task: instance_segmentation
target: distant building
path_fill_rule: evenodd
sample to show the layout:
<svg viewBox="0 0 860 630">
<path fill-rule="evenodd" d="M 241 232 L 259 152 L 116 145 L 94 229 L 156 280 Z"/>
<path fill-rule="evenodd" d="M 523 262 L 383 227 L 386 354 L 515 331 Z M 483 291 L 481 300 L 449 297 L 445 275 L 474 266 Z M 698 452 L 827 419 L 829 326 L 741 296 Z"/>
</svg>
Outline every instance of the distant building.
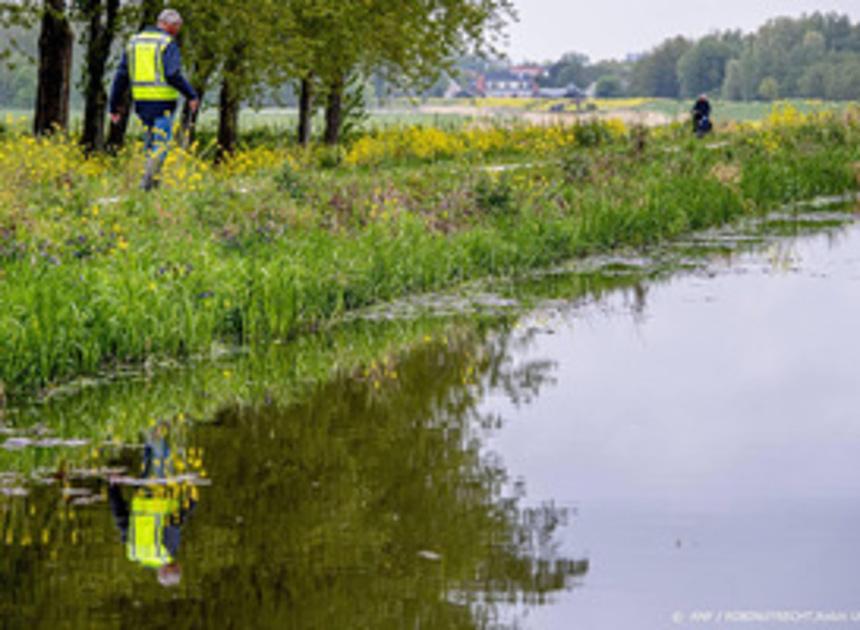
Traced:
<svg viewBox="0 0 860 630">
<path fill-rule="evenodd" d="M 537 65 L 519 65 L 490 71 L 484 74 L 475 74 L 457 92 L 452 85 L 447 94 L 459 98 L 487 97 L 500 98 L 535 98 L 558 99 L 573 99 L 579 101 L 586 97 L 586 92 L 574 84 L 556 88 L 541 88 L 538 80 L 547 75 L 547 68 Z"/>
<path fill-rule="evenodd" d="M 542 66 L 536 65 L 521 65 L 517 66 L 510 67 L 510 72 L 515 75 L 522 77 L 528 77 L 536 81 L 547 73 L 546 69 Z"/>
<path fill-rule="evenodd" d="M 503 98 L 518 97 L 532 97 L 538 88 L 536 79 L 530 75 L 522 74 L 516 74 L 510 70 L 501 70 L 488 73 L 478 80 L 478 89 L 487 97 Z"/>
</svg>

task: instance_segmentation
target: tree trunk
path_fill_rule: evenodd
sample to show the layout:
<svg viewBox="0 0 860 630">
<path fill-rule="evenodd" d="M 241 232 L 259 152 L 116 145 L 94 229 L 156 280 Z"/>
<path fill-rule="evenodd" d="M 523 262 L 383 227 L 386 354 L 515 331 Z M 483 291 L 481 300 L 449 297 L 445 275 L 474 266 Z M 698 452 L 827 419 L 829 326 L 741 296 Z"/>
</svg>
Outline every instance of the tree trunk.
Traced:
<svg viewBox="0 0 860 630">
<path fill-rule="evenodd" d="M 238 130 L 240 105 L 238 96 L 232 87 L 230 79 L 225 76 L 222 80 L 219 102 L 219 119 L 217 160 L 220 161 L 235 151 L 238 140 Z"/>
<path fill-rule="evenodd" d="M 65 10 L 65 0 L 44 0 L 39 47 L 38 80 L 34 122 L 34 134 L 39 135 L 50 133 L 57 128 L 67 129 L 68 122 L 72 56 L 73 34 Z"/>
<path fill-rule="evenodd" d="M 108 149 L 114 151 L 120 148 L 124 145 L 126 135 L 131 115 L 131 107 L 132 103 L 129 91 L 125 92 L 120 101 L 119 111 L 120 115 L 120 121 L 116 123 L 111 122 L 107 143 Z M 141 11 L 138 31 L 155 22 L 159 13 L 163 9 L 163 4 L 162 0 L 143 0 L 140 9 Z"/>
<path fill-rule="evenodd" d="M 308 75 L 301 79 L 299 106 L 298 137 L 298 143 L 302 146 L 306 146 L 309 144 L 312 130 L 311 128 L 312 122 L 313 82 L 312 75 Z"/>
<path fill-rule="evenodd" d="M 82 143 L 88 152 L 103 150 L 105 145 L 104 120 L 107 103 L 107 96 L 104 85 L 104 78 L 107 62 L 116 31 L 120 0 L 88 0 L 85 6 L 85 13 L 89 18 L 89 25 L 86 57 L 85 80 L 85 108 Z"/>
<path fill-rule="evenodd" d="M 345 84 L 343 77 L 339 77 L 330 83 L 327 98 L 325 114 L 326 124 L 324 135 L 324 142 L 329 145 L 334 145 L 338 144 L 343 123 L 343 100 Z"/>
</svg>

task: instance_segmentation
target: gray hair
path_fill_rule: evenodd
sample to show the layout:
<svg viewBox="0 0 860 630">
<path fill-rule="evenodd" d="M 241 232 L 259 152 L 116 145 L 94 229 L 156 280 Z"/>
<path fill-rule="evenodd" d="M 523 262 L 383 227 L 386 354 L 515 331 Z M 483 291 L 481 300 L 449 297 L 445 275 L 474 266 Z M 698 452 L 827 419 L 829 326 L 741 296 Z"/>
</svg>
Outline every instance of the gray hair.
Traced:
<svg viewBox="0 0 860 630">
<path fill-rule="evenodd" d="M 158 19 L 158 23 L 162 23 L 170 25 L 181 25 L 183 22 L 182 18 L 180 14 L 177 10 L 173 9 L 165 9 L 159 14 Z"/>
</svg>

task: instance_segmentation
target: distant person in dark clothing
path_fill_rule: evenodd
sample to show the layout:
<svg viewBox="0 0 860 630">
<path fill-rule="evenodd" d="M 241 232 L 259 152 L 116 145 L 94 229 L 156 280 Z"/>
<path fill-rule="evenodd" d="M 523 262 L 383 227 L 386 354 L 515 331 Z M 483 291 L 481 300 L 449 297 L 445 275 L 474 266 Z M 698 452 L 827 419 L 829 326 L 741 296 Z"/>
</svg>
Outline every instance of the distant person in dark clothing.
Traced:
<svg viewBox="0 0 860 630">
<path fill-rule="evenodd" d="M 182 27 L 183 22 L 179 13 L 172 9 L 165 9 L 159 16 L 157 26 L 148 28 L 131 38 L 113 80 L 109 105 L 111 120 L 116 124 L 121 118 L 120 106 L 123 96 L 130 86 L 136 112 L 146 129 L 146 148 L 148 156 L 145 174 L 141 184 L 141 189 L 150 190 L 155 186 L 157 176 L 166 158 L 169 143 L 172 137 L 173 121 L 180 93 L 187 99 L 191 111 L 195 112 L 199 105 L 198 94 L 183 75 L 180 51 L 175 39 Z"/>
<path fill-rule="evenodd" d="M 694 132 L 701 137 L 712 130 L 711 112 L 712 110 L 710 102 L 707 95 L 703 94 L 699 96 L 692 109 Z"/>
</svg>

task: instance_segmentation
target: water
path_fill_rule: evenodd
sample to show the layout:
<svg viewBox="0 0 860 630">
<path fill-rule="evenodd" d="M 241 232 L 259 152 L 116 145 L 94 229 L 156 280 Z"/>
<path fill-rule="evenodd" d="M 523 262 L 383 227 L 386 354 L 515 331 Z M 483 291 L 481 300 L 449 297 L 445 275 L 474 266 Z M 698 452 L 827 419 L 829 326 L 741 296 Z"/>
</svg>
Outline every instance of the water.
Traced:
<svg viewBox="0 0 860 630">
<path fill-rule="evenodd" d="M 0 614 L 4 627 L 466 628 L 483 627 L 556 628 L 786 627 L 840 627 L 857 624 L 860 533 L 858 338 L 854 331 L 860 316 L 860 228 L 849 215 L 783 216 L 761 231 L 709 233 L 651 259 L 611 260 L 574 273 L 555 273 L 515 287 L 498 287 L 498 300 L 480 293 L 479 304 L 505 307 L 482 316 L 409 318 L 400 306 L 395 323 L 377 316 L 320 338 L 273 349 L 266 357 L 242 357 L 90 387 L 9 416 L 0 439 Z M 164 513 L 163 559 L 146 566 L 127 543 L 136 507 L 163 499 L 176 501 Z M 525 312 L 510 308 L 513 300 L 534 305 Z"/>
<path fill-rule="evenodd" d="M 531 612 L 531 627 L 565 627 L 573 618 L 589 628 L 671 628 L 673 613 L 688 615 L 696 611 L 857 611 L 856 586 L 860 556 L 858 451 L 860 444 L 857 316 L 860 312 L 860 231 L 853 226 L 838 237 L 823 235 L 767 248 L 763 254 L 742 256 L 715 276 L 681 276 L 649 292 L 645 309 L 633 314 L 617 296 L 548 325 L 556 334 L 539 340 L 518 358 L 539 357 L 554 363 L 557 384 L 527 407 L 516 409 L 496 397 L 484 403 L 512 421 L 487 444 L 501 455 L 510 473 L 526 480 L 529 498 L 577 506 L 579 514 L 562 548 L 589 556 L 592 566 L 581 590 L 561 595 L 556 605 Z"/>
</svg>

